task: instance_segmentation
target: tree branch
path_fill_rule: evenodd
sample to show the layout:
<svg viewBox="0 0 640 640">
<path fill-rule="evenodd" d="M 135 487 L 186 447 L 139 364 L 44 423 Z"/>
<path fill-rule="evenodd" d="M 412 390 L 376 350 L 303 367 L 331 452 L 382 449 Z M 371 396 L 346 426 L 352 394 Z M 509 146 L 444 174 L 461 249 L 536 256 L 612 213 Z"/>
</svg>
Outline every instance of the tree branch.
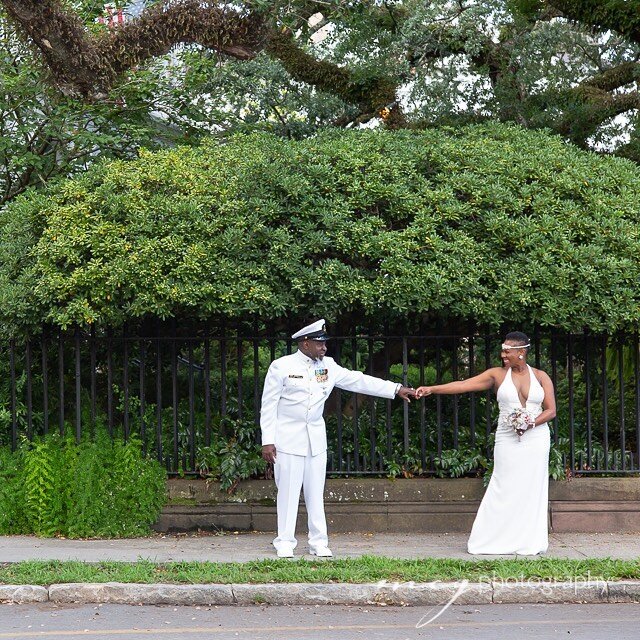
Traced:
<svg viewBox="0 0 640 640">
<path fill-rule="evenodd" d="M 242 15 L 227 7 L 219 7 L 196 0 L 183 0 L 179 2 L 155 5 L 143 12 L 140 17 L 111 32 L 104 40 L 104 52 L 110 60 L 114 73 L 119 74 L 151 58 L 166 54 L 176 43 L 194 43 L 242 60 L 253 59 L 266 41 L 267 31 L 262 17 L 255 14 Z"/>
<path fill-rule="evenodd" d="M 153 57 L 167 53 L 177 43 L 195 43 L 240 59 L 251 59 L 261 49 L 266 38 L 265 20 L 257 14 L 241 13 L 234 9 L 219 3 L 205 3 L 198 0 L 165 1 L 146 8 L 139 17 L 117 28 L 96 36 L 91 36 L 79 17 L 68 9 L 58 0 L 2 0 L 7 12 L 40 50 L 57 84 L 65 93 L 96 98 L 106 93 L 123 72 Z"/>
<path fill-rule="evenodd" d="M 634 42 L 640 43 L 640 0 L 547 0 L 547 4 L 561 12 L 568 19 L 580 22 L 589 26 L 613 30 Z"/>
<path fill-rule="evenodd" d="M 86 29 L 78 16 L 65 10 L 57 0 L 44 1 L 30 0 L 2 0 L 7 13 L 39 49 L 57 81 L 64 85 L 76 85 L 80 93 L 87 94 L 90 85 L 101 81 L 100 64 L 98 53 L 86 37 Z M 76 59 L 78 69 L 74 70 L 69 61 Z M 88 73 L 93 80 L 88 84 L 87 79 Z"/>
<path fill-rule="evenodd" d="M 389 127 L 404 126 L 404 117 L 396 99 L 396 82 L 383 75 L 358 80 L 347 70 L 332 63 L 316 59 L 298 47 L 289 29 L 269 30 L 266 16 L 241 11 L 224 3 L 198 0 L 165 0 L 145 9 L 139 17 L 119 27 L 92 37 L 78 16 L 66 8 L 60 0 L 2 0 L 9 14 L 40 49 L 56 83 L 64 93 L 88 99 L 103 99 L 121 74 L 151 58 L 165 54 L 177 43 L 194 43 L 240 59 L 251 59 L 262 49 L 279 60 L 293 77 L 339 97 L 346 102 L 357 106 L 362 114 L 381 115 Z"/>
<path fill-rule="evenodd" d="M 299 47 L 288 29 L 272 33 L 266 48 L 267 53 L 278 59 L 293 78 L 314 86 L 318 89 L 339 97 L 348 104 L 356 105 L 362 114 L 381 115 L 389 128 L 404 127 L 404 117 L 398 104 L 396 94 L 396 83 L 389 77 L 385 75 L 357 79 L 346 69 L 330 62 L 314 58 Z"/>
<path fill-rule="evenodd" d="M 568 137 L 576 144 L 583 147 L 587 146 L 586 140 L 594 134 L 600 125 L 611 118 L 634 109 L 640 108 L 640 93 L 636 91 L 614 94 L 589 87 L 582 87 L 578 96 L 579 100 L 573 107 L 565 109 L 565 116 L 552 127 L 559 133 Z"/>
<path fill-rule="evenodd" d="M 605 91 L 610 91 L 622 87 L 635 81 L 640 77 L 640 64 L 636 62 L 625 62 L 615 67 L 610 68 L 583 82 L 575 91 L 579 91 L 581 88 L 588 87 Z"/>
</svg>

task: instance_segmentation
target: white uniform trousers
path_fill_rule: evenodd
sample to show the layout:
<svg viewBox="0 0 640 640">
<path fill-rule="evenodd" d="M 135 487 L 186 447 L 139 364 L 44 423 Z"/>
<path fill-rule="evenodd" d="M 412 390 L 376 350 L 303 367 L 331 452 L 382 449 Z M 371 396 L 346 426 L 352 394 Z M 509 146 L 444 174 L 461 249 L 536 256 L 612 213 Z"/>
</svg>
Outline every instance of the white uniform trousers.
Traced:
<svg viewBox="0 0 640 640">
<path fill-rule="evenodd" d="M 304 489 L 304 498 L 308 516 L 308 541 L 311 548 L 328 546 L 327 528 L 323 502 L 327 460 L 327 451 L 315 456 L 310 455 L 302 456 L 277 452 L 274 467 L 274 475 L 277 488 L 277 522 L 278 534 L 273 543 L 276 549 L 292 549 L 296 547 L 295 531 L 301 487 Z"/>
</svg>

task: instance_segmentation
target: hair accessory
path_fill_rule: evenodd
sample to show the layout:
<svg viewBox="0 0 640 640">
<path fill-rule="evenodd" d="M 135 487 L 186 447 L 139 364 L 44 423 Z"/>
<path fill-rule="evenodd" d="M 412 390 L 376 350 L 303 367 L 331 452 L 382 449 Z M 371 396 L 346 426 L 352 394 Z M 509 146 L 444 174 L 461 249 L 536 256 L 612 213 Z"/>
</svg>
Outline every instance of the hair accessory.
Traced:
<svg viewBox="0 0 640 640">
<path fill-rule="evenodd" d="M 508 345 L 503 343 L 501 346 L 502 350 L 506 351 L 514 349 L 518 349 L 527 348 L 531 346 L 530 342 L 524 345 Z"/>
</svg>

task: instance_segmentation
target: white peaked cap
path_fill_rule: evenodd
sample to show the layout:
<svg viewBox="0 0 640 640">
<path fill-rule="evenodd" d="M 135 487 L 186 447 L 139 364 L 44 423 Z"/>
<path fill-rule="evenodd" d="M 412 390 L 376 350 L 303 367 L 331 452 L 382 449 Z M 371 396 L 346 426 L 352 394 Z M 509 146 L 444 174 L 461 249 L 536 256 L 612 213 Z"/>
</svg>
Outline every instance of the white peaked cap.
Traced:
<svg viewBox="0 0 640 640">
<path fill-rule="evenodd" d="M 304 327 L 300 330 L 292 335 L 292 339 L 302 340 L 307 339 L 321 341 L 325 341 L 329 339 L 328 335 L 326 333 L 326 327 L 324 318 L 317 321 Z"/>
</svg>

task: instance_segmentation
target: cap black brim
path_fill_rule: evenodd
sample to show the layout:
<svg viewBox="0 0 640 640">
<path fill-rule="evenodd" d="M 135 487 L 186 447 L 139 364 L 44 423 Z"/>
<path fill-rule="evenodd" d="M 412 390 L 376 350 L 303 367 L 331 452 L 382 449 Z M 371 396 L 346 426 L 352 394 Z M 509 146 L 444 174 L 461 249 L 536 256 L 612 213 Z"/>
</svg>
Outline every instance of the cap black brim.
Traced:
<svg viewBox="0 0 640 640">
<path fill-rule="evenodd" d="M 329 340 L 329 336 L 324 332 L 315 332 L 306 335 L 299 339 L 305 340 L 324 341 Z"/>
</svg>

